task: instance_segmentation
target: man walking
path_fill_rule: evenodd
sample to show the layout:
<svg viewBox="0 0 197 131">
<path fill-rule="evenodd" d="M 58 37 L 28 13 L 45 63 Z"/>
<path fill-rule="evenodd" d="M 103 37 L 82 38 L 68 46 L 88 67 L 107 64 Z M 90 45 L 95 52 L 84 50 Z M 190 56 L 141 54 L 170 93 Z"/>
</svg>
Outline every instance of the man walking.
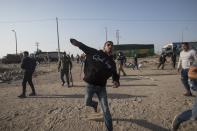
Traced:
<svg viewBox="0 0 197 131">
<path fill-rule="evenodd" d="M 120 75 L 121 70 L 124 76 L 126 76 L 126 74 L 124 70 L 124 65 L 126 62 L 126 58 L 124 54 L 122 53 L 124 52 L 119 52 L 117 60 L 118 62 L 118 74 Z"/>
<path fill-rule="evenodd" d="M 62 86 L 64 86 L 65 82 L 64 78 L 64 74 L 65 76 L 66 74 L 67 86 L 70 87 L 69 74 L 72 68 L 72 63 L 70 57 L 66 55 L 66 52 L 64 52 L 63 55 L 60 60 L 58 64 L 58 73 L 60 70 L 60 75 L 62 83 Z"/>
<path fill-rule="evenodd" d="M 104 116 L 104 121 L 108 131 L 113 131 L 112 120 L 110 112 L 108 105 L 107 95 L 106 88 L 107 79 L 112 76 L 114 87 L 118 87 L 119 85 L 119 75 L 117 74 L 116 65 L 113 59 L 112 52 L 113 42 L 111 41 L 107 41 L 104 45 L 104 46 L 103 50 L 97 50 L 93 48 L 89 47 L 82 43 L 74 39 L 70 39 L 70 42 L 75 46 L 79 47 L 86 55 L 86 59 L 84 68 L 84 72 L 85 76 L 84 77 L 84 81 L 87 82 L 86 92 L 85 97 L 85 102 L 86 106 L 88 106 L 93 107 L 95 112 L 97 112 L 97 108 L 98 102 L 92 100 L 93 95 L 96 93 L 100 102 L 101 106 Z"/>
<path fill-rule="evenodd" d="M 159 64 L 157 68 L 158 69 L 160 69 L 160 65 L 162 70 L 164 69 L 164 67 L 166 60 L 166 55 L 163 53 L 162 53 L 159 58 Z"/>
<path fill-rule="evenodd" d="M 134 56 L 134 69 L 135 67 L 138 71 L 138 58 L 136 53 Z"/>
<path fill-rule="evenodd" d="M 22 83 L 23 90 L 21 95 L 17 96 L 20 98 L 25 98 L 26 96 L 26 83 L 28 82 L 32 90 L 32 93 L 29 94 L 29 96 L 35 96 L 36 94 L 34 86 L 32 80 L 32 76 L 35 70 L 36 66 L 36 60 L 34 58 L 30 58 L 29 55 L 29 54 L 26 50 L 24 53 L 24 57 L 22 61 L 21 67 L 24 71 L 24 75 Z"/>
<path fill-rule="evenodd" d="M 187 42 L 183 42 L 185 43 L 182 43 L 182 51 L 181 51 L 179 59 L 177 69 L 178 67 L 178 73 L 179 73 L 181 69 L 181 80 L 183 84 L 186 91 L 187 92 L 183 95 L 188 96 L 192 96 L 192 94 L 190 90 L 190 87 L 188 83 L 188 70 L 190 66 L 194 61 L 195 59 L 196 61 L 196 52 L 193 50 L 189 48 L 189 44 Z"/>
</svg>

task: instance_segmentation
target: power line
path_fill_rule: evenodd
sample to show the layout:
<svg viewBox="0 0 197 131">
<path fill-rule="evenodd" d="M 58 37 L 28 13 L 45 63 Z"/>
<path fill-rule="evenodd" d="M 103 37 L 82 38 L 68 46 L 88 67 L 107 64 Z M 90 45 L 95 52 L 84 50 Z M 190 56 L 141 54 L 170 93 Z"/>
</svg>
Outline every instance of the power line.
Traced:
<svg viewBox="0 0 197 131">
<path fill-rule="evenodd" d="M 197 22 L 197 19 L 128 19 L 112 18 L 59 18 L 59 21 L 106 21 L 121 22 Z M 55 19 L 53 18 L 48 18 L 44 19 L 38 19 L 28 20 L 24 20 L 8 21 L 0 21 L 0 23 L 4 24 L 9 23 L 27 23 L 40 22 L 55 21 Z"/>
<path fill-rule="evenodd" d="M 40 22 L 52 21 L 56 21 L 55 20 L 54 18 L 49 18 L 47 19 L 41 19 L 27 20 L 23 20 L 9 21 L 0 21 L 0 23 L 4 24 L 5 22 L 5 24 L 8 23 L 27 23 Z"/>
<path fill-rule="evenodd" d="M 197 22 L 197 19 L 128 19 L 112 18 L 62 18 L 58 20 L 65 21 L 107 21 L 122 22 Z"/>
</svg>

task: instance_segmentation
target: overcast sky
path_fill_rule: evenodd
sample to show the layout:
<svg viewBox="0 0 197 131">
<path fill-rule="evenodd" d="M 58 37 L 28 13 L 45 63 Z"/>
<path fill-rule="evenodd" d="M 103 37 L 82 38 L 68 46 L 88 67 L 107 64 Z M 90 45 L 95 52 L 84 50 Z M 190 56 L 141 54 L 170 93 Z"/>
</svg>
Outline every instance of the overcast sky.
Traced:
<svg viewBox="0 0 197 131">
<path fill-rule="evenodd" d="M 32 52 L 36 51 L 35 43 L 39 41 L 39 48 L 43 51 L 57 51 L 57 40 L 56 23 L 55 18 L 59 17 L 59 25 L 60 43 L 61 51 L 69 52 L 74 54 L 81 53 L 77 48 L 72 46 L 69 41 L 70 38 L 74 38 L 90 46 L 98 49 L 102 47 L 105 40 L 105 27 L 107 27 L 108 33 L 108 40 L 112 40 L 116 45 L 116 35 L 115 33 L 118 28 L 120 36 L 120 44 L 155 44 L 156 50 L 160 48 L 166 43 L 182 41 L 182 35 L 184 41 L 197 41 L 197 0 L 0 0 L 0 57 L 4 56 L 8 53 L 15 53 L 16 46 L 14 34 L 11 30 L 16 30 L 18 41 L 18 52 L 21 52 L 25 50 Z"/>
</svg>

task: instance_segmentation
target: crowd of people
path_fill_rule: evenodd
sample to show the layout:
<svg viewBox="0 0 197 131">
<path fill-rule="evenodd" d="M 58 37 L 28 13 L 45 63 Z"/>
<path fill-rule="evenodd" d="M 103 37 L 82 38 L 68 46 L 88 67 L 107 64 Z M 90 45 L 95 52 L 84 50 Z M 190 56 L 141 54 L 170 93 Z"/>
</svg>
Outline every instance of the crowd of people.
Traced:
<svg viewBox="0 0 197 131">
<path fill-rule="evenodd" d="M 88 46 L 74 39 L 70 39 L 71 44 L 77 47 L 84 52 L 81 56 L 77 55 L 76 58 L 77 63 L 81 63 L 83 66 L 84 77 L 83 80 L 87 83 L 86 87 L 85 100 L 85 105 L 93 108 L 96 113 L 97 111 L 98 102 L 92 100 L 93 95 L 96 94 L 100 103 L 103 112 L 104 120 L 106 127 L 108 131 L 113 131 L 112 119 L 109 108 L 108 104 L 106 88 L 106 84 L 109 77 L 112 77 L 113 87 L 116 88 L 120 86 L 119 79 L 122 71 L 123 76 L 127 75 L 124 70 L 124 67 L 127 67 L 127 58 L 123 52 L 118 52 L 117 58 L 113 56 L 113 42 L 109 41 L 105 42 L 102 50 L 98 50 Z M 192 89 L 197 92 L 197 59 L 195 50 L 189 48 L 189 43 L 182 43 L 182 51 L 180 52 L 180 56 L 178 62 L 177 69 L 178 73 L 181 72 L 181 80 L 183 84 L 185 91 L 184 96 L 192 96 L 191 88 Z M 26 50 L 24 53 L 24 57 L 22 61 L 21 67 L 24 71 L 24 77 L 22 83 L 22 94 L 17 97 L 22 98 L 26 98 L 26 86 L 27 82 L 28 82 L 33 92 L 28 96 L 36 96 L 36 92 L 32 80 L 32 76 L 35 70 L 36 66 L 36 62 L 34 58 L 29 57 L 29 54 Z M 60 72 L 60 76 L 62 83 L 63 87 L 65 83 L 64 76 L 66 76 L 67 87 L 71 87 L 71 82 L 73 83 L 71 70 L 73 66 L 72 61 L 74 61 L 74 56 L 72 55 L 70 56 L 64 52 L 58 63 L 58 72 Z M 172 124 L 172 130 L 177 130 L 180 124 L 185 121 L 191 119 L 197 119 L 197 99 L 194 105 L 193 109 L 180 113 L 180 115 L 176 116 Z M 167 54 L 162 53 L 159 58 L 159 63 L 156 69 L 163 69 L 166 61 Z M 134 54 L 133 60 L 132 69 L 139 69 L 138 58 L 137 54 Z M 172 67 L 175 69 L 176 67 L 176 52 L 171 54 Z M 117 62 L 116 64 L 115 59 Z M 82 74 L 82 67 L 81 72 Z"/>
</svg>

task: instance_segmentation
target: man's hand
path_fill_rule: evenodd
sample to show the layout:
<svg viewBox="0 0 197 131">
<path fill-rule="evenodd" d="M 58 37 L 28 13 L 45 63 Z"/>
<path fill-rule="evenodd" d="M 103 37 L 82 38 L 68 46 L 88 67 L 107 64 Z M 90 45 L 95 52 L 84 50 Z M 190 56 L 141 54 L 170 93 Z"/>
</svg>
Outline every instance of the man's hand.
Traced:
<svg viewBox="0 0 197 131">
<path fill-rule="evenodd" d="M 120 86 L 119 82 L 114 81 L 113 84 L 113 88 L 118 88 Z"/>
<path fill-rule="evenodd" d="M 78 41 L 76 39 L 72 39 L 71 37 L 70 41 L 72 45 L 77 46 Z"/>
</svg>

